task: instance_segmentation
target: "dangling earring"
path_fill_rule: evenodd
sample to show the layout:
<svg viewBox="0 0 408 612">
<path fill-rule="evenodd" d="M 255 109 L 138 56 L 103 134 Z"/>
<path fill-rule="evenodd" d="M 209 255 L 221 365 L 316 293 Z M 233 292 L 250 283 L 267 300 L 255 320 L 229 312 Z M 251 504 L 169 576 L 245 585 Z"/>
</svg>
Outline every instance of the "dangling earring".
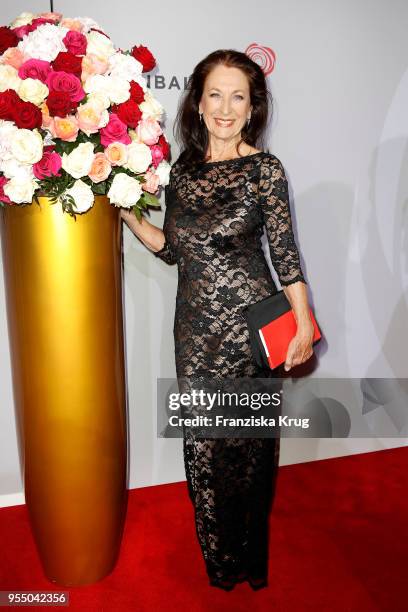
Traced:
<svg viewBox="0 0 408 612">
<path fill-rule="evenodd" d="M 251 117 L 250 117 L 247 119 L 246 128 L 248 128 L 250 123 Z"/>
<path fill-rule="evenodd" d="M 200 121 L 201 124 L 203 121 L 203 113 L 199 113 Z"/>
</svg>

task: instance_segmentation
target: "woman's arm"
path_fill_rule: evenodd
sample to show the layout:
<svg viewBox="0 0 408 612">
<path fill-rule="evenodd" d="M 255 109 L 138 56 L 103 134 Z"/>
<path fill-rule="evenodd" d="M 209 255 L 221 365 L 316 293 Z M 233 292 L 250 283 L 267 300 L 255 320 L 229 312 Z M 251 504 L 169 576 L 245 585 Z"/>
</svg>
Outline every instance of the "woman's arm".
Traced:
<svg viewBox="0 0 408 612">
<path fill-rule="evenodd" d="M 312 356 L 313 352 L 312 346 L 314 333 L 314 327 L 310 317 L 310 309 L 307 296 L 307 287 L 305 283 L 298 281 L 282 287 L 285 294 L 294 312 L 297 325 L 297 331 L 295 336 L 289 344 L 284 368 L 287 371 L 292 367 L 300 364 L 306 361 Z"/>
<path fill-rule="evenodd" d="M 121 208 L 120 213 L 121 218 L 123 219 L 133 233 L 133 234 L 137 236 L 147 248 L 154 252 L 160 251 L 163 247 L 165 242 L 164 232 L 161 229 L 151 223 L 143 216 L 142 217 L 141 221 L 138 221 L 134 213 L 128 210 Z"/>
<path fill-rule="evenodd" d="M 156 257 L 163 260 L 167 265 L 174 265 L 177 261 L 177 254 L 174 245 L 166 240 L 166 230 L 169 223 L 171 215 L 170 210 L 172 187 L 176 165 L 174 163 L 170 170 L 169 183 L 165 187 L 165 213 L 163 225 L 163 230 L 149 222 L 143 214 L 140 222 L 130 210 L 121 209 L 120 216 L 126 223 L 131 230 Z"/>
<path fill-rule="evenodd" d="M 259 191 L 260 201 L 268 239 L 272 263 L 277 273 L 284 292 L 293 310 L 297 325 L 297 331 L 295 336 L 289 344 L 285 364 L 285 370 L 302 363 L 311 357 L 313 350 L 312 346 L 314 333 L 314 328 L 311 320 L 307 294 L 307 285 L 301 268 L 299 254 L 293 233 L 290 210 L 287 179 L 281 162 L 274 156 L 268 156 L 262 164 Z"/>
</svg>

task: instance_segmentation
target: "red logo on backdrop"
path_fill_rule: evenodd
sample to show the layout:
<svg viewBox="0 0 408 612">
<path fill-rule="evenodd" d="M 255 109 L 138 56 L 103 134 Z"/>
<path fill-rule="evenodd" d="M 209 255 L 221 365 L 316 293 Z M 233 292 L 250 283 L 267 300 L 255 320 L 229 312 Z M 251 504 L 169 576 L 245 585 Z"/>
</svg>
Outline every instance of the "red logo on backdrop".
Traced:
<svg viewBox="0 0 408 612">
<path fill-rule="evenodd" d="M 252 43 L 245 49 L 245 54 L 246 54 L 261 67 L 265 75 L 266 76 L 270 74 L 274 69 L 276 61 L 276 57 L 275 52 L 270 48 L 256 43 Z"/>
</svg>

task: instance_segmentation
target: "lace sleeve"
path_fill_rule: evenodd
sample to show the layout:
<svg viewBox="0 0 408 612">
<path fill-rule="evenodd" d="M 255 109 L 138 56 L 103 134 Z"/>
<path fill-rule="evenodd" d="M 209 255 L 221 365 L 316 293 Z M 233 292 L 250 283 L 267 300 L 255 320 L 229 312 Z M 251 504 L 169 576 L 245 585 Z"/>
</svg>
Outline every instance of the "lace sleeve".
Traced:
<svg viewBox="0 0 408 612">
<path fill-rule="evenodd" d="M 173 184 L 173 167 L 170 173 L 169 184 L 165 188 L 165 215 L 163 225 L 163 230 L 165 237 L 165 242 L 162 248 L 158 251 L 153 251 L 153 254 L 157 257 L 163 260 L 166 264 L 172 265 L 177 262 L 176 253 L 174 248 L 172 244 L 171 245 L 166 234 L 167 227 L 169 222 L 170 213 L 171 195 Z"/>
<path fill-rule="evenodd" d="M 279 159 L 272 155 L 268 155 L 262 162 L 259 186 L 259 199 L 266 229 L 272 264 L 278 275 L 280 284 L 284 286 L 300 281 L 306 284 L 300 264 L 299 254 L 293 233 L 289 203 L 288 184 L 284 169 Z"/>
</svg>

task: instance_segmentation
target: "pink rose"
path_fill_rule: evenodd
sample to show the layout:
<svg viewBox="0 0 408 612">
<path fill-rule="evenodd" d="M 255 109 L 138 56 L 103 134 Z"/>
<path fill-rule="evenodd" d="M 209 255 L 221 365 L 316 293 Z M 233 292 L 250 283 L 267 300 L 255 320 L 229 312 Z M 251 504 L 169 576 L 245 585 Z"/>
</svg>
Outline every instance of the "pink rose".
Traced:
<svg viewBox="0 0 408 612">
<path fill-rule="evenodd" d="M 155 168 L 157 168 L 157 167 L 164 158 L 163 152 L 162 148 L 158 145 L 152 145 L 150 148 L 152 156 L 152 162 Z"/>
<path fill-rule="evenodd" d="M 29 59 L 21 65 L 18 71 L 18 76 L 22 79 L 30 78 L 39 80 L 46 84 L 49 75 L 52 69 L 50 63 L 46 61 L 37 59 Z"/>
<path fill-rule="evenodd" d="M 160 179 L 158 175 L 154 174 L 151 170 L 148 170 L 145 174 L 145 176 L 146 182 L 142 183 L 142 189 L 150 193 L 155 193 L 158 189 L 160 183 Z"/>
<path fill-rule="evenodd" d="M 77 137 L 79 129 L 77 119 L 73 115 L 69 115 L 62 118 L 58 116 L 54 117 L 53 121 L 49 128 L 53 137 L 56 137 L 68 142 L 74 142 Z"/>
<path fill-rule="evenodd" d="M 67 93 L 73 102 L 80 102 L 85 96 L 85 92 L 82 87 L 80 79 L 71 73 L 67 73 L 62 71 L 52 71 L 48 76 L 46 83 L 50 91 Z"/>
<path fill-rule="evenodd" d="M 25 24 L 27 25 L 20 26 L 12 29 L 12 30 L 19 39 L 21 39 L 25 36 L 29 34 L 33 29 L 30 24 Z"/>
<path fill-rule="evenodd" d="M 24 25 L 13 29 L 13 31 L 20 39 L 32 32 L 36 30 L 39 26 L 48 23 L 54 23 L 51 20 L 43 18 L 36 18 L 29 24 Z"/>
<path fill-rule="evenodd" d="M 111 142 L 105 150 L 104 153 L 111 165 L 116 166 L 122 166 L 126 163 L 127 159 L 127 147 L 123 143 L 117 142 Z"/>
<path fill-rule="evenodd" d="M 84 26 L 79 20 L 75 19 L 67 18 L 63 18 L 59 24 L 61 27 L 65 27 L 69 29 L 69 30 L 73 30 L 79 32 L 83 32 L 85 28 L 84 27 Z"/>
<path fill-rule="evenodd" d="M 98 132 L 99 129 L 107 124 L 109 120 L 109 112 L 96 103 L 89 102 L 79 106 L 76 115 L 78 121 L 79 129 L 88 135 Z"/>
<path fill-rule="evenodd" d="M 87 40 L 85 36 L 81 33 L 77 31 L 70 30 L 63 39 L 67 51 L 75 55 L 85 55 L 87 46 Z"/>
<path fill-rule="evenodd" d="M 4 187 L 7 183 L 8 182 L 5 176 L 0 176 L 0 201 L 5 203 L 10 204 L 12 203 L 8 196 L 4 193 Z"/>
<path fill-rule="evenodd" d="M 39 16 L 32 21 L 30 25 L 35 29 L 41 25 L 43 25 L 47 23 L 53 24 L 54 23 L 53 20 L 43 17 Z"/>
<path fill-rule="evenodd" d="M 109 68 L 109 64 L 107 59 L 98 56 L 94 54 L 88 54 L 83 57 L 82 62 L 82 81 L 85 82 L 89 76 L 92 76 L 96 74 L 105 74 Z"/>
<path fill-rule="evenodd" d="M 162 129 L 157 121 L 153 117 L 149 117 L 141 120 L 138 124 L 136 128 L 136 132 L 139 139 L 140 140 L 147 145 L 152 145 L 157 143 L 159 137 L 162 133 Z"/>
<path fill-rule="evenodd" d="M 101 152 L 95 154 L 91 169 L 88 175 L 91 180 L 95 183 L 101 182 L 107 179 L 111 171 L 111 165 L 103 153 Z"/>
<path fill-rule="evenodd" d="M 37 179 L 41 180 L 47 177 L 54 176 L 60 176 L 59 170 L 61 169 L 62 159 L 60 155 L 51 149 L 44 149 L 43 156 L 41 160 L 33 165 L 33 173 Z"/>
<path fill-rule="evenodd" d="M 130 144 L 132 141 L 127 131 L 127 126 L 119 118 L 115 113 L 111 113 L 109 119 L 109 123 L 105 127 L 100 130 L 101 143 L 105 148 L 112 142 L 120 142 L 124 144 Z"/>
<path fill-rule="evenodd" d="M 38 17 L 43 18 L 50 22 L 58 22 L 62 18 L 62 14 L 57 12 L 43 12 L 38 15 Z"/>
<path fill-rule="evenodd" d="M 51 130 L 51 126 L 53 126 L 54 122 L 53 118 L 50 116 L 48 107 L 47 106 L 46 102 L 42 102 L 44 103 L 40 106 L 40 109 L 42 113 L 42 129 L 47 128 Z"/>
<path fill-rule="evenodd" d="M 26 57 L 21 50 L 17 47 L 11 47 L 4 52 L 0 59 L 0 63 L 10 65 L 18 70 L 25 61 Z"/>
</svg>

